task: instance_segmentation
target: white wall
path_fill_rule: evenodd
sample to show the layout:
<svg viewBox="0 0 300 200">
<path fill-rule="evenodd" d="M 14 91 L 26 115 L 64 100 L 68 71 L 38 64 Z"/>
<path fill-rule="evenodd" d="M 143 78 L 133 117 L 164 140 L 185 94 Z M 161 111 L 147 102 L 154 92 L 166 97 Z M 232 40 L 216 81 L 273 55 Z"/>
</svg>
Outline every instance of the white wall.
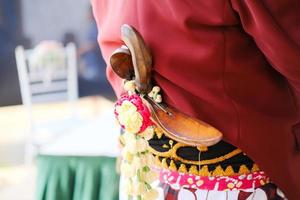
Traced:
<svg viewBox="0 0 300 200">
<path fill-rule="evenodd" d="M 82 41 L 88 22 L 88 16 L 90 1 L 88 0 L 22 0 L 22 13 L 23 27 L 24 35 L 30 38 L 33 45 L 35 45 L 42 40 L 50 40 L 48 39 L 61 40 L 65 32 L 69 31 L 74 33 L 79 41 Z"/>
</svg>

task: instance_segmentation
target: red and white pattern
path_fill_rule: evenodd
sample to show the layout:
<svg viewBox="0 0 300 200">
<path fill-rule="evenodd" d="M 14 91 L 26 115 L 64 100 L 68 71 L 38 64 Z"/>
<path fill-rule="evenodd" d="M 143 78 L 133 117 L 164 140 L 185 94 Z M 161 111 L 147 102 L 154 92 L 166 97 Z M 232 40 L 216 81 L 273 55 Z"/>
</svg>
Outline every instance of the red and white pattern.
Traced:
<svg viewBox="0 0 300 200">
<path fill-rule="evenodd" d="M 268 183 L 260 187 L 248 189 L 247 190 L 237 189 L 221 191 L 217 190 L 210 190 L 190 188 L 180 187 L 182 188 L 175 189 L 170 186 L 170 184 L 159 182 L 161 181 L 157 181 L 151 185 L 155 188 L 159 193 L 157 200 L 268 200 L 272 199 L 281 200 L 287 200 L 282 192 L 276 185 L 272 183 Z M 120 200 L 129 200 L 127 195 L 125 194 L 123 190 L 120 190 Z M 123 176 L 121 176 L 120 187 L 121 189 L 123 184 Z"/>
<path fill-rule="evenodd" d="M 269 183 L 252 191 L 236 190 L 232 190 L 220 191 L 212 190 L 190 189 L 182 188 L 178 190 L 174 190 L 167 185 L 161 185 L 159 190 L 160 194 L 158 200 L 268 200 L 272 199 L 281 200 L 286 200 L 283 193 L 279 190 L 275 184 Z"/>
<path fill-rule="evenodd" d="M 244 190 L 256 188 L 260 187 L 264 185 L 269 182 L 269 179 L 263 171 L 256 172 L 247 174 L 230 176 L 199 176 L 191 174 L 167 170 L 160 170 L 160 181 L 163 183 L 169 184 L 173 189 L 186 188 L 198 189 L 211 190 L 221 191 L 228 190 L 235 190 L 240 189 Z"/>
<path fill-rule="evenodd" d="M 285 196 L 281 190 L 274 184 L 269 182 L 269 179 L 263 171 L 235 176 L 203 177 L 185 173 L 181 173 L 163 169 L 160 169 L 160 180 L 155 187 L 159 193 L 159 198 L 156 200 L 203 200 L 201 199 L 210 200 L 270 200 L 268 199 L 286 200 Z"/>
</svg>

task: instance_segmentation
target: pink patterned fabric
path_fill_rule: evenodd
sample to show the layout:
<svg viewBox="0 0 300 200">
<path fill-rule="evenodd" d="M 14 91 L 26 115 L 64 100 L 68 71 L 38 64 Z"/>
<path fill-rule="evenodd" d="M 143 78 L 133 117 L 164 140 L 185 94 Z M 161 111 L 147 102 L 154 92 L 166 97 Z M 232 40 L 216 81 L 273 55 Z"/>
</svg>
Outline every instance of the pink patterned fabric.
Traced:
<svg viewBox="0 0 300 200">
<path fill-rule="evenodd" d="M 241 190 L 252 189 L 260 187 L 264 185 L 269 182 L 269 177 L 262 171 L 247 174 L 230 176 L 199 176 L 191 174 L 173 171 L 162 169 L 160 172 L 160 182 L 168 184 L 174 189 L 187 188 L 197 189 L 210 190 L 220 191 L 229 190 L 234 190 L 236 189 Z"/>
</svg>

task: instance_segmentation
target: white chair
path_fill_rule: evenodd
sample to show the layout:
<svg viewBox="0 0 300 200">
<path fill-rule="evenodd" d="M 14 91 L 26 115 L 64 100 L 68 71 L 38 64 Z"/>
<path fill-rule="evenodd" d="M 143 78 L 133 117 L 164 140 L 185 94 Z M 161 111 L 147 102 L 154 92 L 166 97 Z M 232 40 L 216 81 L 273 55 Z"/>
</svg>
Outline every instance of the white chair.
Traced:
<svg viewBox="0 0 300 200">
<path fill-rule="evenodd" d="M 22 102 L 28 114 L 30 129 L 30 135 L 25 146 L 25 162 L 30 163 L 38 152 L 41 146 L 62 134 L 66 131 L 67 126 L 73 126 L 69 122 L 75 123 L 73 122 L 76 117 L 76 101 L 78 97 L 77 69 L 76 54 L 76 48 L 74 44 L 70 43 L 65 47 L 61 46 L 61 50 L 64 61 L 64 66 L 51 66 L 51 68 L 43 66 L 33 66 L 32 61 L 35 49 L 25 49 L 21 46 L 18 46 L 15 51 L 21 92 Z M 48 124 L 39 124 L 33 115 L 32 104 L 39 103 L 54 102 L 52 101 L 68 101 L 69 105 L 71 120 L 68 122 L 64 121 L 49 121 Z"/>
</svg>

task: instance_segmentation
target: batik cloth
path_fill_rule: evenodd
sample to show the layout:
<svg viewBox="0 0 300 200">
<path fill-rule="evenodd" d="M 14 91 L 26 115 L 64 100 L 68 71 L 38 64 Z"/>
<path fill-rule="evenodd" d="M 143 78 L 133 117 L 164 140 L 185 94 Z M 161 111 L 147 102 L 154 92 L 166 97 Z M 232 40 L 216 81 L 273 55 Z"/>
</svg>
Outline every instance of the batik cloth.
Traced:
<svg viewBox="0 0 300 200">
<path fill-rule="evenodd" d="M 191 174 L 165 170 L 161 170 L 160 180 L 157 184 L 156 187 L 160 194 L 158 200 L 282 200 L 286 199 L 282 192 L 275 184 L 271 183 L 265 173 L 262 171 L 241 175 L 235 176 L 221 176 L 217 177 L 211 176 L 210 177 L 196 176 Z"/>
</svg>

